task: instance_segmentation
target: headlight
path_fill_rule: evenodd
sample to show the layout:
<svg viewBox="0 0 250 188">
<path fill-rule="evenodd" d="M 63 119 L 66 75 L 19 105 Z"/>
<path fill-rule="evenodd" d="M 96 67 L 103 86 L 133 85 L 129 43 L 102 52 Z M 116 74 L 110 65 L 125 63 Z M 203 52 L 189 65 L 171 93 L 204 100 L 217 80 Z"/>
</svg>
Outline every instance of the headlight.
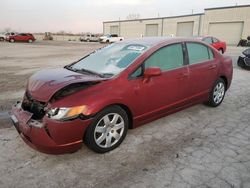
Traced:
<svg viewBox="0 0 250 188">
<path fill-rule="evenodd" d="M 59 120 L 66 120 L 71 119 L 76 117 L 80 114 L 84 114 L 87 110 L 87 107 L 85 106 L 78 106 L 76 107 L 65 108 L 63 107 L 59 108 L 55 108 L 48 110 L 47 115 L 50 119 Z"/>
</svg>

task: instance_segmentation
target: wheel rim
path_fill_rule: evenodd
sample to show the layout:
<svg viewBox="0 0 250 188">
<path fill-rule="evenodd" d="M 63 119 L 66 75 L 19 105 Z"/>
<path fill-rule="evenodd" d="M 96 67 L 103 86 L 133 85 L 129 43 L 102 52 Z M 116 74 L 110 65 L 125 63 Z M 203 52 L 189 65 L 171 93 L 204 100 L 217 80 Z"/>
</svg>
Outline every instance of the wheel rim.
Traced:
<svg viewBox="0 0 250 188">
<path fill-rule="evenodd" d="M 219 104 L 222 100 L 224 96 L 225 92 L 225 87 L 223 83 L 221 82 L 219 82 L 215 87 L 213 93 L 213 99 L 216 104 Z"/>
<path fill-rule="evenodd" d="M 110 113 L 106 115 L 105 115 L 97 124 L 94 131 L 94 137 L 96 144 L 100 147 L 105 148 L 109 148 L 115 145 L 121 138 L 123 134 L 124 130 L 124 121 L 122 117 L 119 114 L 115 113 Z"/>
</svg>

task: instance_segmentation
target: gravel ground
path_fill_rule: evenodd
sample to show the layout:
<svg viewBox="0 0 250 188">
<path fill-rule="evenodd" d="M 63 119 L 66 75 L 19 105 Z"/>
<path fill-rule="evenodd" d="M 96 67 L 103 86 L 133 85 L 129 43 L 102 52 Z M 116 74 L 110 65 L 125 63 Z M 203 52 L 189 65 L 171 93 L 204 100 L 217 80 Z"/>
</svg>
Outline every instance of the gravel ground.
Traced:
<svg viewBox="0 0 250 188">
<path fill-rule="evenodd" d="M 234 76 L 231 88 L 226 94 L 224 102 L 217 108 L 210 108 L 203 105 L 198 105 L 158 120 L 136 129 L 129 130 L 126 138 L 121 146 L 115 150 L 105 154 L 95 154 L 84 146 L 77 153 L 56 156 L 43 154 L 33 150 L 22 141 L 14 128 L 6 117 L 11 104 L 22 97 L 26 79 L 34 72 L 46 67 L 59 67 L 70 63 L 102 45 L 96 43 L 44 42 L 39 42 L 32 44 L 18 44 L 0 43 L 0 123 L 0 187 L 123 187 L 171 187 L 175 188 L 190 187 L 224 187 L 250 188 L 250 81 L 250 72 L 246 71 L 234 66 Z M 228 47 L 228 55 L 232 56 L 234 64 L 243 48 Z"/>
</svg>

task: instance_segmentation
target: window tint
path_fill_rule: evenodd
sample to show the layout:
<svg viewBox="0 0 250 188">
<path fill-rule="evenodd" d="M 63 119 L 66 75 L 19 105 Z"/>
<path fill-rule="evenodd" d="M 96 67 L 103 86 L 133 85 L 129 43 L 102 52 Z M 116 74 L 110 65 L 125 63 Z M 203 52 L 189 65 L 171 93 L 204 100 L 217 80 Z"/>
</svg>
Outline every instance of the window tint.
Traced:
<svg viewBox="0 0 250 188">
<path fill-rule="evenodd" d="M 182 45 L 180 44 L 173 44 L 175 45 L 170 45 L 166 47 L 160 49 L 150 56 L 145 62 L 145 68 L 150 67 L 158 67 L 162 70 L 169 70 L 177 68 L 183 66 L 183 54 Z"/>
<path fill-rule="evenodd" d="M 214 59 L 214 55 L 212 50 L 209 48 L 208 47 L 209 57 L 210 59 Z"/>
<path fill-rule="evenodd" d="M 211 37 L 206 37 L 208 38 L 204 38 L 203 41 L 209 44 L 212 44 L 213 42 Z"/>
<path fill-rule="evenodd" d="M 189 59 L 189 64 L 194 64 L 206 61 L 210 59 L 209 51 L 207 46 L 201 44 L 195 43 L 187 43 L 187 47 Z"/>
<path fill-rule="evenodd" d="M 141 66 L 135 70 L 130 76 L 132 78 L 136 78 L 141 76 L 142 74 L 142 66 Z"/>
</svg>

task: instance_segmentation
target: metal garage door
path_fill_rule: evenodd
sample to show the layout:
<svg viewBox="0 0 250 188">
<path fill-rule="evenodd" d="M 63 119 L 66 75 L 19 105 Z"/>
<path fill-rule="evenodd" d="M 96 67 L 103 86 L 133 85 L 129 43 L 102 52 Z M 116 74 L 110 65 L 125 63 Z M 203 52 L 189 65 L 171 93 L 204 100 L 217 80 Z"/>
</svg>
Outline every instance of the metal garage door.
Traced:
<svg viewBox="0 0 250 188">
<path fill-rule="evenodd" d="M 115 34 L 119 35 L 119 30 L 118 26 L 110 26 L 110 34 Z"/>
<path fill-rule="evenodd" d="M 147 24 L 146 27 L 146 31 L 145 36 L 158 36 L 158 24 Z"/>
<path fill-rule="evenodd" d="M 191 22 L 178 22 L 177 25 L 177 36 L 183 36 L 188 37 L 193 36 L 193 31 L 194 23 L 193 21 Z"/>
<path fill-rule="evenodd" d="M 209 26 L 209 35 L 211 35 L 216 37 L 227 42 L 227 44 L 232 45 L 237 45 L 241 37 L 243 28 L 243 22 L 230 22 L 228 23 L 210 23 Z"/>
</svg>

